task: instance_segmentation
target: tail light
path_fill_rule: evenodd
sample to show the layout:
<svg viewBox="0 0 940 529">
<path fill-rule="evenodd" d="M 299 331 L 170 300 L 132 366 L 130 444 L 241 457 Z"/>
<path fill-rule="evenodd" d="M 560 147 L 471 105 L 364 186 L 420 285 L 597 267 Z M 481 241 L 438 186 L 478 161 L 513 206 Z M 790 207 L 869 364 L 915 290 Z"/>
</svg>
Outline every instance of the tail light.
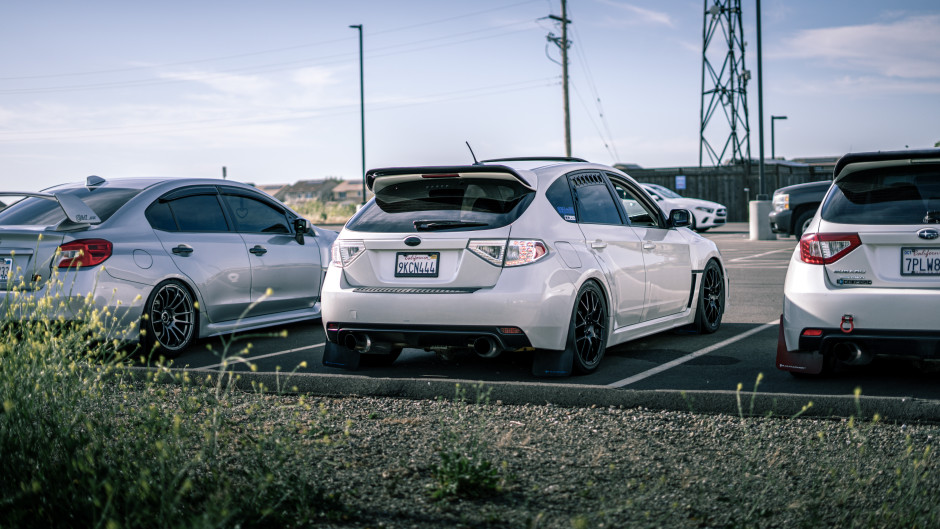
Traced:
<svg viewBox="0 0 940 529">
<path fill-rule="evenodd" d="M 57 264 L 57 268 L 69 268 L 90 267 L 100 264 L 109 258 L 112 254 L 113 246 L 111 242 L 101 239 L 81 239 L 64 244 L 59 246 L 59 255 Z"/>
<path fill-rule="evenodd" d="M 827 265 L 837 261 L 861 245 L 860 239 L 857 233 L 807 233 L 800 239 L 800 256 L 802 261 L 809 264 L 816 264 Z"/>
<path fill-rule="evenodd" d="M 355 260 L 364 251 L 364 242 L 353 240 L 335 240 L 331 248 L 332 260 L 332 264 L 342 268 L 347 266 Z"/>
<path fill-rule="evenodd" d="M 474 253 L 495 266 L 509 267 L 525 265 L 535 262 L 548 254 L 547 248 L 543 242 L 538 240 L 529 240 L 512 239 L 508 240 L 473 240 L 469 241 L 467 248 Z"/>
</svg>

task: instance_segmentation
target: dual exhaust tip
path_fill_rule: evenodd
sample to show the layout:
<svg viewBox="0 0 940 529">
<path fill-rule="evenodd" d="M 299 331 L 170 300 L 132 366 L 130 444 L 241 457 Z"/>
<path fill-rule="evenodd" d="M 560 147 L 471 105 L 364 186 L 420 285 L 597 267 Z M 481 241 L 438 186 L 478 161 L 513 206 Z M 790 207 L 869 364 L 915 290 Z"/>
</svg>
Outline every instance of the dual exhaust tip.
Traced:
<svg viewBox="0 0 940 529">
<path fill-rule="evenodd" d="M 347 333 L 343 339 L 343 345 L 348 348 L 363 353 L 383 353 L 391 350 L 391 345 L 383 343 L 382 345 L 374 344 L 368 334 L 364 333 Z M 475 339 L 471 345 L 471 349 L 478 355 L 484 358 L 493 358 L 499 355 L 503 350 L 496 340 L 491 337 L 486 336 L 482 336 Z"/>
</svg>

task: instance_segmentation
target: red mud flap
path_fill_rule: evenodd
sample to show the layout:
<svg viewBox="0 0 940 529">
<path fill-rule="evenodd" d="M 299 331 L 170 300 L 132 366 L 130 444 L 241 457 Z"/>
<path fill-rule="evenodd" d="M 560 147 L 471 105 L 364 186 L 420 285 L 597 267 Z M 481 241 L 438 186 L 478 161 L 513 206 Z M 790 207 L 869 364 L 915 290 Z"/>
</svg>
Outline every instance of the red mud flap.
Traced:
<svg viewBox="0 0 940 529">
<path fill-rule="evenodd" d="M 781 316 L 779 327 L 777 352 L 776 357 L 776 365 L 778 369 L 792 372 L 809 374 L 813 375 L 820 374 L 823 370 L 825 359 L 823 355 L 816 352 L 808 352 L 788 351 L 786 345 L 783 328 L 783 317 Z"/>
</svg>

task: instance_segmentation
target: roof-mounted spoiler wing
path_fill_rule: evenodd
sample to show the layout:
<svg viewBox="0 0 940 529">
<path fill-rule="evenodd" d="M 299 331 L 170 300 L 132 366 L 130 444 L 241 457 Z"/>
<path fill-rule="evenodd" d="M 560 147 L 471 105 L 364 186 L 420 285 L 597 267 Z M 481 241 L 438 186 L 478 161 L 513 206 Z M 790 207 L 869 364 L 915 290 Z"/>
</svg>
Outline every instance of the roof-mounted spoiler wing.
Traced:
<svg viewBox="0 0 940 529">
<path fill-rule="evenodd" d="M 429 178 L 449 176 L 459 177 L 460 174 L 503 173 L 513 177 L 526 187 L 533 190 L 535 189 L 526 179 L 513 168 L 502 165 L 468 165 L 464 166 L 437 166 L 415 167 L 404 167 L 372 169 L 366 173 L 366 182 L 369 189 L 374 191 L 374 185 L 377 178 L 410 175 L 421 175 Z"/>
<path fill-rule="evenodd" d="M 24 192 L 0 192 L 0 196 L 17 196 L 32 197 L 57 201 L 69 221 L 76 224 L 100 224 L 101 220 L 93 210 L 79 198 L 73 195 L 58 193 Z"/>
</svg>

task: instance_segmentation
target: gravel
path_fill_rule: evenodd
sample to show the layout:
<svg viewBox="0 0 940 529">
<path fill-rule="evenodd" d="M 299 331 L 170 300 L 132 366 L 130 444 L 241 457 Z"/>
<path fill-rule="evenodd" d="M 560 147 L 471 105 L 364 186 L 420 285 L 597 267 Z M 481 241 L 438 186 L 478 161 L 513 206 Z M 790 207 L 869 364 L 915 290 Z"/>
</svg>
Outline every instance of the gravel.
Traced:
<svg viewBox="0 0 940 529">
<path fill-rule="evenodd" d="M 322 472 L 323 484 L 346 508 L 338 518 L 323 520 L 323 527 L 437 528 L 442 527 L 823 527 L 940 527 L 940 472 L 929 447 L 936 443 L 940 428 L 931 424 L 904 424 L 848 419 L 745 417 L 619 407 L 564 407 L 549 405 L 511 405 L 481 397 L 469 404 L 464 401 L 360 397 L 303 397 L 312 406 L 307 419 L 325 433 L 309 462 Z M 491 462 L 500 485 L 496 491 L 468 490 L 479 493 L 433 499 L 443 452 L 460 452 L 473 462 Z M 300 396 L 271 397 L 292 409 Z"/>
</svg>

